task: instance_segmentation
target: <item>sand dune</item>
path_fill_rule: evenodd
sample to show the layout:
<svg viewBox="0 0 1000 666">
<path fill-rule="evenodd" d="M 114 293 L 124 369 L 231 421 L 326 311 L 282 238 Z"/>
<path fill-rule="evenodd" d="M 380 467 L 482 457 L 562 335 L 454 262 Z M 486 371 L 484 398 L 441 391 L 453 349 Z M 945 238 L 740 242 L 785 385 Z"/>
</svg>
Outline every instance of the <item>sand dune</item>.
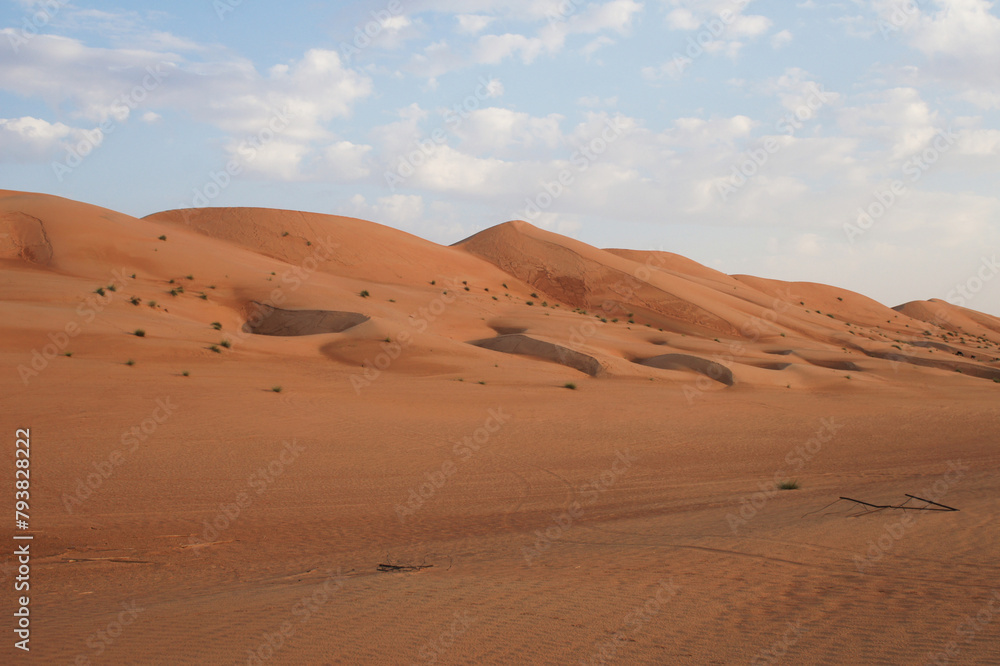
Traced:
<svg viewBox="0 0 1000 666">
<path fill-rule="evenodd" d="M 32 652 L 40 663 L 144 664 L 789 663 L 820 664 L 998 663 L 998 550 L 1000 319 L 933 299 L 891 307 L 834 286 L 727 275 L 668 252 L 601 250 L 515 220 L 446 247 L 364 220 L 298 212 L 238 208 L 164 212 L 141 219 L 57 197 L 0 190 L 0 351 L 3 405 L 10 429 L 31 428 Z M 909 492 L 961 510 L 864 512 L 840 496 L 889 505 Z M 18 563 L 0 557 L 0 578 L 10 584 Z M 3 455 L 14 470 L 14 445 Z"/>
</svg>

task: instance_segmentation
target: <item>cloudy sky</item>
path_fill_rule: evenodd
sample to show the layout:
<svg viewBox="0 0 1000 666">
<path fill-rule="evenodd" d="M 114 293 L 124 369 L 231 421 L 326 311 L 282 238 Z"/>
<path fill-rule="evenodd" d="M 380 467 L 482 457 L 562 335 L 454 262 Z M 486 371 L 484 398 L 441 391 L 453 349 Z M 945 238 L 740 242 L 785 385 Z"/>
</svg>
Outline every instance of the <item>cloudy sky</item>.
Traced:
<svg viewBox="0 0 1000 666">
<path fill-rule="evenodd" d="M 0 188 L 53 193 L 141 216 L 164 209 L 197 206 L 264 206 L 360 216 L 446 244 L 508 219 L 520 218 L 597 246 L 672 250 L 728 273 L 830 283 L 859 291 L 889 305 L 932 296 L 1000 315 L 1000 266 L 993 261 L 1000 233 L 1000 10 L 987 0 L 389 0 L 328 3 L 217 0 L 177 3 L 17 0 L 0 4 Z"/>
</svg>

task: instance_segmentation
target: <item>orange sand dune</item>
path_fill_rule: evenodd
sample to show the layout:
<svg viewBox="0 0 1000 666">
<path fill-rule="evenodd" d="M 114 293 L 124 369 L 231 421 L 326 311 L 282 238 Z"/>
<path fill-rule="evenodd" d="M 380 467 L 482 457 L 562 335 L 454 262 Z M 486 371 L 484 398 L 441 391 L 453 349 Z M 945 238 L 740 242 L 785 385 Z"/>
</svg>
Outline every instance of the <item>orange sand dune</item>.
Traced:
<svg viewBox="0 0 1000 666">
<path fill-rule="evenodd" d="M 999 532 L 1000 320 L 932 299 L 891 308 L 837 287 L 723 274 L 671 253 L 599 249 L 516 221 L 496 226 L 448 248 L 364 220 L 263 209 L 171 211 L 140 219 L 56 197 L 0 190 L 0 398 L 9 433 L 30 428 L 30 534 L 30 654 L 6 645 L 4 663 L 123 664 L 779 664 L 1000 664 Z M 0 559 L 9 633 L 21 604 L 12 591 L 19 565 L 11 548 Z M 13 436 L 3 451 L 10 481 L 17 461 Z M 867 510 L 841 497 L 906 508 Z"/>
</svg>

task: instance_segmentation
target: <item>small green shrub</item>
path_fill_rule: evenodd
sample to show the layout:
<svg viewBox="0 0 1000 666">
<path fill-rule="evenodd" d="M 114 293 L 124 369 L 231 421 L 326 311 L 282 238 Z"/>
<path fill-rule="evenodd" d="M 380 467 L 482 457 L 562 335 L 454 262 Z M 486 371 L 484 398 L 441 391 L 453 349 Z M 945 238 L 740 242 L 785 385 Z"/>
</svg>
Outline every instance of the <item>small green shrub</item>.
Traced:
<svg viewBox="0 0 1000 666">
<path fill-rule="evenodd" d="M 134 335 L 138 337 L 145 337 L 145 330 L 143 329 L 137 329 L 134 331 Z"/>
<path fill-rule="evenodd" d="M 784 481 L 777 484 L 778 489 L 783 490 L 794 490 L 800 488 L 799 484 L 797 480 L 791 480 L 789 481 Z"/>
<path fill-rule="evenodd" d="M 359 295 L 363 298 L 366 298 L 370 296 L 370 293 L 366 290 L 362 290 Z"/>
<path fill-rule="evenodd" d="M 577 389 L 577 385 L 575 383 L 569 382 L 563 385 L 563 387 L 570 390 L 575 390 Z"/>
</svg>

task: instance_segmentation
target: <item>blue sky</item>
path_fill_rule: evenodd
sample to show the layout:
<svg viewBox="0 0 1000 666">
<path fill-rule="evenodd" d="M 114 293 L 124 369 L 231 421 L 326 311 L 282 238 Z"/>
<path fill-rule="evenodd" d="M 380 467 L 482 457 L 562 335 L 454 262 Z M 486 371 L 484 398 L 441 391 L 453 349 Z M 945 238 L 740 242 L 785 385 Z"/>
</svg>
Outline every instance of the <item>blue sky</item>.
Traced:
<svg viewBox="0 0 1000 666">
<path fill-rule="evenodd" d="M 186 206 L 263 206 L 359 216 L 447 244 L 507 219 L 520 218 L 598 246 L 669 250 L 730 273 L 830 283 L 859 291 L 890 305 L 932 296 L 1000 315 L 1000 281 L 993 258 L 1000 234 L 1000 9 L 985 0 L 785 0 L 386 0 L 336 3 L 288 2 L 281 5 L 235 0 L 164 4 L 17 0 L 0 6 L 0 187 L 57 194 L 137 215 Z"/>
</svg>

